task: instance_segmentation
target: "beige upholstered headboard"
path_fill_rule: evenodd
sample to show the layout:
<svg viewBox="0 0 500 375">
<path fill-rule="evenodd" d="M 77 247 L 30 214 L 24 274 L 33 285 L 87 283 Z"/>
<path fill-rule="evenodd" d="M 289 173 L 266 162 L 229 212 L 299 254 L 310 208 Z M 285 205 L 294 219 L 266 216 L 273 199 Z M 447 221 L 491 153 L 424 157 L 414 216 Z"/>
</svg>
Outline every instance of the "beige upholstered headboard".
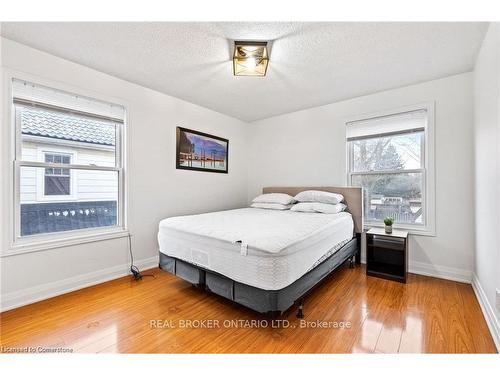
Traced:
<svg viewBox="0 0 500 375">
<path fill-rule="evenodd" d="M 354 223 L 354 229 L 356 233 L 361 233 L 363 230 L 363 204 L 362 187 L 328 187 L 263 187 L 263 193 L 285 193 L 294 196 L 300 192 L 308 190 L 315 190 L 331 192 L 342 194 L 344 197 L 345 203 L 347 206 L 347 211 L 351 213 Z"/>
</svg>

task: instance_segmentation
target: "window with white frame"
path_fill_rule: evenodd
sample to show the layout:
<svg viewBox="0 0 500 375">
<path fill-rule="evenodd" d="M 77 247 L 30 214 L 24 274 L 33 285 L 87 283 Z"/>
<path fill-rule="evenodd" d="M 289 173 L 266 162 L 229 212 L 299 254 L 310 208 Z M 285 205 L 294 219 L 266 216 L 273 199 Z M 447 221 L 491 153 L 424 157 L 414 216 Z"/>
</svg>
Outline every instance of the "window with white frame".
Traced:
<svg viewBox="0 0 500 375">
<path fill-rule="evenodd" d="M 346 126 L 346 134 L 348 158 L 348 181 L 350 185 L 363 187 L 364 197 L 364 220 L 366 225 L 371 226 L 382 225 L 383 219 L 390 216 L 394 219 L 396 227 L 433 232 L 433 179 L 432 166 L 428 159 L 434 154 L 430 151 L 432 143 L 429 134 L 429 126 L 432 113 L 431 105 L 415 109 L 380 115 L 348 122 Z"/>
<path fill-rule="evenodd" d="M 51 167 L 49 168 L 45 168 L 44 185 L 44 195 L 49 196 L 57 195 L 58 196 L 70 195 L 71 187 L 71 181 L 70 170 L 67 168 Z M 45 153 L 45 157 L 44 159 L 46 163 L 57 164 L 71 164 L 71 155 L 54 153 Z"/>
<path fill-rule="evenodd" d="M 124 228 L 124 164 L 123 143 L 125 108 L 121 106 L 13 78 L 12 83 L 13 124 L 15 132 L 14 173 L 14 214 L 13 243 L 35 243 L 40 240 L 69 238 L 74 235 L 89 234 Z"/>
</svg>

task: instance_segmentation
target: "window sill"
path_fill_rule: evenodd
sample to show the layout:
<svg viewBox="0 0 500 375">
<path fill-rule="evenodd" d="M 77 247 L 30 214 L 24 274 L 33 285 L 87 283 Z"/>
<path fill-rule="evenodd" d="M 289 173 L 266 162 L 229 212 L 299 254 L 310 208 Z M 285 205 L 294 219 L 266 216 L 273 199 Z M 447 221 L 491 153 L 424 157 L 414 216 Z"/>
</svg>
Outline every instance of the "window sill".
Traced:
<svg viewBox="0 0 500 375">
<path fill-rule="evenodd" d="M 125 237 L 129 235 L 129 231 L 123 228 L 112 228 L 114 229 L 103 230 L 83 231 L 66 235 L 55 235 L 51 234 L 46 237 L 42 235 L 36 238 L 24 239 L 12 244 L 8 250 L 4 251 L 0 254 L 0 257 L 5 257 L 18 255 L 28 253 L 35 252 L 76 245 Z"/>
<path fill-rule="evenodd" d="M 417 228 L 409 226 L 399 225 L 393 225 L 393 229 L 396 229 L 406 231 L 411 235 L 423 236 L 434 237 L 436 236 L 436 233 L 434 229 L 424 228 Z M 372 228 L 384 228 L 383 224 L 372 223 L 366 224 L 366 222 L 363 228 L 366 231 Z"/>
</svg>

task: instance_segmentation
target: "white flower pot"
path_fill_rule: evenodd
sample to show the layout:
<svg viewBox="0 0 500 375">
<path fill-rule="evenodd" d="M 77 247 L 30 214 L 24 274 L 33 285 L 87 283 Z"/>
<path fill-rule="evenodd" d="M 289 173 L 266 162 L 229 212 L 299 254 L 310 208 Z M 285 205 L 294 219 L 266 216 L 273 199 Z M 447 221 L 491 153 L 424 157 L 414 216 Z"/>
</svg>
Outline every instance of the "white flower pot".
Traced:
<svg viewBox="0 0 500 375">
<path fill-rule="evenodd" d="M 392 233 L 392 225 L 390 226 L 386 225 L 385 228 L 385 233 L 390 234 Z"/>
</svg>

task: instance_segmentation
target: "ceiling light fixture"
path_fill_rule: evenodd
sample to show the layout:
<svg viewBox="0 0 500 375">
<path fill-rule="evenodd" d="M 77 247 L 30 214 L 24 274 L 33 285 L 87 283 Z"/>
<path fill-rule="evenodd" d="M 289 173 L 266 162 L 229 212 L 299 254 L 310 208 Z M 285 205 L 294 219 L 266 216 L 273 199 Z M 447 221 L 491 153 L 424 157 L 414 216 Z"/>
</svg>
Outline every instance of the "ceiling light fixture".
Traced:
<svg viewBox="0 0 500 375">
<path fill-rule="evenodd" d="M 265 76 L 267 71 L 268 60 L 267 42 L 235 41 L 235 45 L 233 57 L 233 72 L 235 76 Z"/>
</svg>

